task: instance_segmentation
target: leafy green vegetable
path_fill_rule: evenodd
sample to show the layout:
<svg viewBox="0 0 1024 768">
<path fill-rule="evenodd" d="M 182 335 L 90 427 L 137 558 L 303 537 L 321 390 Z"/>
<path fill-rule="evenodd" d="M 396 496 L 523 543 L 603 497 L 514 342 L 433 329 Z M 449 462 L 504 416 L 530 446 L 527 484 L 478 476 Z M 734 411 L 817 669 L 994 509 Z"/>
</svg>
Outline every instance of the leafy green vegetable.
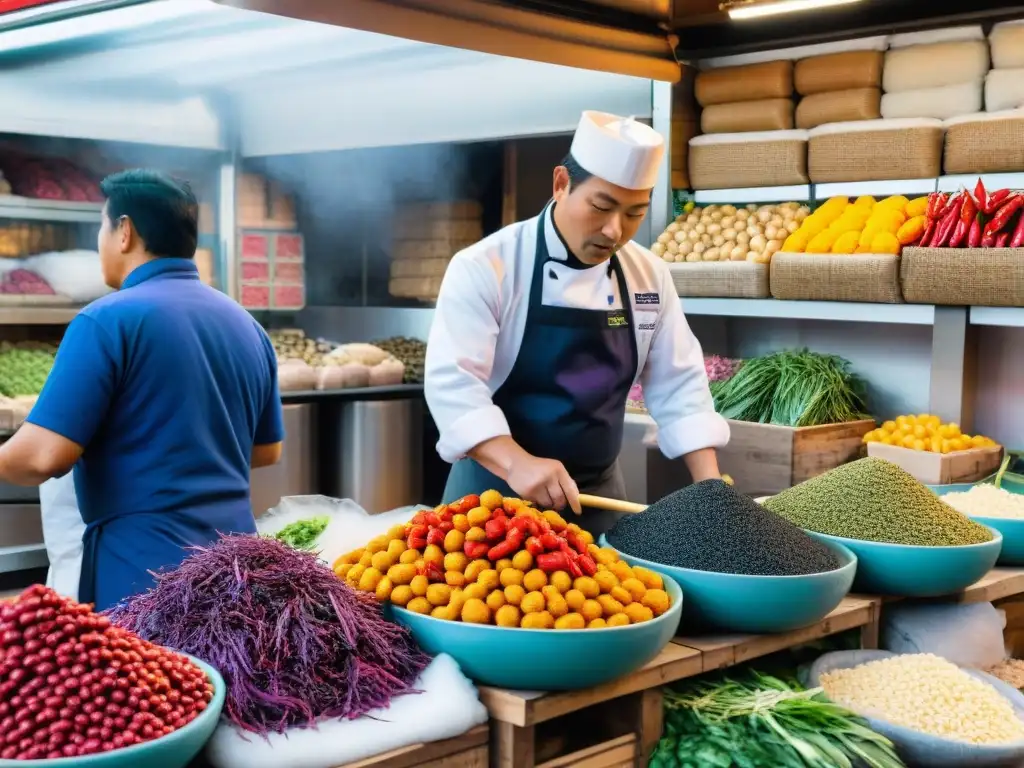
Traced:
<svg viewBox="0 0 1024 768">
<path fill-rule="evenodd" d="M 293 522 L 282 529 L 273 537 L 297 550 L 309 550 L 314 546 L 317 540 L 329 524 L 330 520 L 326 515 L 314 518 Z"/>
<path fill-rule="evenodd" d="M 850 371 L 850 363 L 837 356 L 803 351 L 785 351 L 747 360 L 734 376 L 712 390 L 716 408 L 722 416 L 736 420 L 799 427 L 847 422 L 866 418 L 866 383 Z"/>
<path fill-rule="evenodd" d="M 680 691 L 665 690 L 665 733 L 652 758 L 651 765 L 660 768 L 853 768 L 860 765 L 869 768 L 905 768 L 889 740 L 873 731 L 858 717 L 827 700 L 819 688 L 805 690 L 795 682 L 751 671 L 743 680 L 720 678 L 714 682 L 695 682 Z"/>
</svg>

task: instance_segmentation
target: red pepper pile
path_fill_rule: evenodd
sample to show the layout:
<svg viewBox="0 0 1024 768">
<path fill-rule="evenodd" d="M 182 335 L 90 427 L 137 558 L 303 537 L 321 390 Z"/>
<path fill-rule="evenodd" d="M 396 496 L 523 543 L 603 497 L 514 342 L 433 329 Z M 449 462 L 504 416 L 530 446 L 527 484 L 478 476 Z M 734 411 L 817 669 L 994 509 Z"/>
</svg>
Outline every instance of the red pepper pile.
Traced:
<svg viewBox="0 0 1024 768">
<path fill-rule="evenodd" d="M 535 558 L 536 567 L 547 573 L 563 570 L 573 577 L 592 576 L 597 570 L 596 562 L 588 552 L 586 541 L 555 512 L 540 513 L 525 505 L 517 509 L 506 509 L 500 506 L 493 510 L 483 507 L 479 496 L 471 495 L 450 504 L 418 513 L 412 518 L 407 534 L 407 544 L 410 549 L 423 551 L 428 546 L 435 545 L 447 552 L 455 551 L 458 539 L 462 538 L 462 551 L 471 560 L 484 559 L 494 562 L 513 557 L 518 551 L 525 549 Z M 425 574 L 430 581 L 444 582 L 444 573 L 433 561 L 424 563 Z"/>
<path fill-rule="evenodd" d="M 90 605 L 80 605 L 43 586 L 34 586 L 0 610 L 0 759 L 27 760 L 79 757 L 114 750 L 158 738 L 185 726 L 206 708 L 214 692 L 203 671 L 184 657 L 142 640 L 125 630 L 112 626 L 109 618 L 93 613 Z"/>
<path fill-rule="evenodd" d="M 926 214 L 928 222 L 922 235 L 916 245 L 923 247 L 946 248 L 1024 247 L 1024 192 L 1001 189 L 989 193 L 980 177 L 973 192 L 963 189 L 952 195 L 941 192 L 930 194 Z"/>
</svg>

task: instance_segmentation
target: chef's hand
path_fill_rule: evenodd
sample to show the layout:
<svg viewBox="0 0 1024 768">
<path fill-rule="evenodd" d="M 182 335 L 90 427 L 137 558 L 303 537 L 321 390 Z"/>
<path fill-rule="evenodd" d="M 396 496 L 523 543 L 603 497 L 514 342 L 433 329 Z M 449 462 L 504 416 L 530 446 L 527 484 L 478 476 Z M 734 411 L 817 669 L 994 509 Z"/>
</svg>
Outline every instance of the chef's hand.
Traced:
<svg viewBox="0 0 1024 768">
<path fill-rule="evenodd" d="M 581 511 L 578 488 L 561 462 L 526 454 L 511 467 L 507 479 L 508 485 L 523 498 L 533 500 L 542 507 L 559 510 L 569 506 L 575 514 L 580 515 Z"/>
</svg>

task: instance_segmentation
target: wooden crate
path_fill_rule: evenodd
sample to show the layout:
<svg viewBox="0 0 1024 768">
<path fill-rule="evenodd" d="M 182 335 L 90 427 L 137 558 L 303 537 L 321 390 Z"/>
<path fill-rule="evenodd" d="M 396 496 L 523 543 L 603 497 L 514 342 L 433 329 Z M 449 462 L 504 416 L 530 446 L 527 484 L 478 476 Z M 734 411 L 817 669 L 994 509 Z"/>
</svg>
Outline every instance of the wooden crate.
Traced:
<svg viewBox="0 0 1024 768">
<path fill-rule="evenodd" d="M 904 469 L 922 483 L 936 485 L 974 482 L 989 476 L 999 468 L 1003 455 L 1003 447 L 981 448 L 942 454 L 870 442 L 867 455 L 891 461 Z"/>
<path fill-rule="evenodd" d="M 488 728 L 485 724 L 458 737 L 441 741 L 412 745 L 357 762 L 348 764 L 339 768 L 488 768 L 489 760 L 488 737 Z"/>
<path fill-rule="evenodd" d="M 864 455 L 863 436 L 876 427 L 874 420 L 865 420 L 832 425 L 796 428 L 730 420 L 731 436 L 729 444 L 718 451 L 719 464 L 722 472 L 731 475 L 739 491 L 752 495 L 772 495 Z"/>
</svg>

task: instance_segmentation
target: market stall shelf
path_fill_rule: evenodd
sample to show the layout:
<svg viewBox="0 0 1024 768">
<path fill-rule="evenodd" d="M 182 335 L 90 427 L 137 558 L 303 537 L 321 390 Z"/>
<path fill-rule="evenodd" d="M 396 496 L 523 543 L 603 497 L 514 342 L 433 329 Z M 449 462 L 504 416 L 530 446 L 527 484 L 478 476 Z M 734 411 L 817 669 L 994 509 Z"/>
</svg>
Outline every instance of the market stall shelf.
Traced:
<svg viewBox="0 0 1024 768">
<path fill-rule="evenodd" d="M 460 736 L 440 741 L 412 745 L 357 762 L 344 765 L 338 768 L 487 768 L 489 763 L 488 732 L 487 726 L 479 726 Z"/>
<path fill-rule="evenodd" d="M 0 196 L 0 218 L 11 218 L 40 221 L 99 224 L 102 204 L 98 203 L 27 198 L 11 195 Z"/>
</svg>

